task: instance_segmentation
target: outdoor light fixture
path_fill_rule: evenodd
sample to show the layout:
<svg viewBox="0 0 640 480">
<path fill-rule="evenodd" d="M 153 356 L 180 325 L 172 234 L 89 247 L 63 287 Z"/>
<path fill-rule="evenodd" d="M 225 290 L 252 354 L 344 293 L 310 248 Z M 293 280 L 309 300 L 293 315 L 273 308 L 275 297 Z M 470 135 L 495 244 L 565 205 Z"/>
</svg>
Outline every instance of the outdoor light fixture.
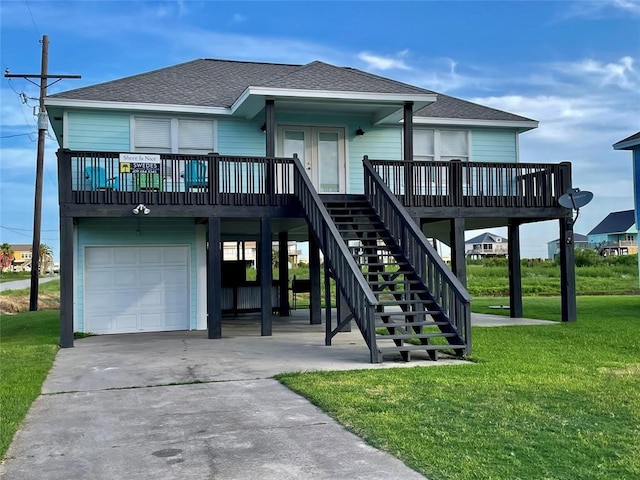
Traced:
<svg viewBox="0 0 640 480">
<path fill-rule="evenodd" d="M 150 213 L 150 209 L 146 206 L 144 204 L 140 204 L 132 210 L 133 214 L 137 215 L 141 213 L 145 214 L 143 215 L 147 215 Z"/>
<path fill-rule="evenodd" d="M 260 130 L 263 133 L 265 133 L 267 129 L 266 124 L 266 122 L 261 125 Z"/>
<path fill-rule="evenodd" d="M 363 136 L 365 133 L 365 131 L 360 127 L 359 126 L 355 133 L 356 136 Z"/>
</svg>

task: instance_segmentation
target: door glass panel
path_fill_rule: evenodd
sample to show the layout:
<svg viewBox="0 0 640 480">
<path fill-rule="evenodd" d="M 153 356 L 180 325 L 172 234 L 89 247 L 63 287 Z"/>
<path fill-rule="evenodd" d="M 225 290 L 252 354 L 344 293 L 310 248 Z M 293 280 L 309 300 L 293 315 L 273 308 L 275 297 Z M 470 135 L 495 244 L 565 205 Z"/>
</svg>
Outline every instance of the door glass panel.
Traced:
<svg viewBox="0 0 640 480">
<path fill-rule="evenodd" d="M 338 133 L 334 132 L 319 132 L 318 143 L 318 158 L 320 193 L 328 193 L 339 192 L 339 172 L 340 168 L 339 161 L 339 148 Z"/>
<path fill-rule="evenodd" d="M 293 131 L 289 130 L 284 132 L 283 156 L 290 159 L 296 153 L 304 166 L 305 164 L 305 138 L 304 131 Z"/>
</svg>

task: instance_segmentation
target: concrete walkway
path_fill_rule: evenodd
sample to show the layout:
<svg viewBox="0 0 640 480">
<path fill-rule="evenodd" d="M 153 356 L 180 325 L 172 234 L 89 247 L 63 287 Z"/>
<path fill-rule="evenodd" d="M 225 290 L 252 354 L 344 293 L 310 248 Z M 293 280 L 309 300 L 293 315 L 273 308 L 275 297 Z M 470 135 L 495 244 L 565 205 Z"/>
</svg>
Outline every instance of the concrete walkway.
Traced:
<svg viewBox="0 0 640 480">
<path fill-rule="evenodd" d="M 8 459 L 0 468 L 0 475 L 5 480 L 130 479 L 386 479 L 415 479 L 424 478 L 393 457 L 369 446 L 310 403 L 270 378 L 275 374 L 290 371 L 408 368 L 419 366 L 442 366 L 464 363 L 453 358 L 430 362 L 426 354 L 408 364 L 393 359 L 374 365 L 368 363 L 369 353 L 358 331 L 337 335 L 332 346 L 324 346 L 324 325 L 308 325 L 307 313 L 298 311 L 289 319 L 274 318 L 273 337 L 260 337 L 260 326 L 251 316 L 225 320 L 222 340 L 208 340 L 205 332 L 177 332 L 98 336 L 77 340 L 74 348 L 61 350 L 43 387 L 7 454 Z"/>
<path fill-rule="evenodd" d="M 23 280 L 19 280 L 7 282 L 0 283 L 0 292 L 11 290 L 17 290 L 21 289 L 30 288 L 31 284 L 30 278 Z M 47 283 L 48 282 L 59 278 L 59 276 L 54 276 L 50 277 L 43 277 L 39 278 L 39 284 Z"/>
</svg>

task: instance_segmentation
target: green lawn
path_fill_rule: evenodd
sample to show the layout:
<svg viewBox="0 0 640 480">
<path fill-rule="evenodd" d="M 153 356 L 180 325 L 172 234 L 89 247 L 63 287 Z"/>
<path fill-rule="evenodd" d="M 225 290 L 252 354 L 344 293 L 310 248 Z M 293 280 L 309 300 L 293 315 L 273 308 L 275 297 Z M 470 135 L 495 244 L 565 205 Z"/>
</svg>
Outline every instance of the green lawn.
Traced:
<svg viewBox="0 0 640 480">
<path fill-rule="evenodd" d="M 278 377 L 285 385 L 302 394 L 371 444 L 391 452 L 411 467 L 432 479 L 638 479 L 640 473 L 640 296 L 578 297 L 578 322 L 570 324 L 473 329 L 473 364 L 450 367 L 433 367 L 282 375 Z M 559 319 L 559 298 L 524 298 L 524 313 L 530 317 Z M 475 300 L 474 311 L 496 303 L 495 298 Z"/>
<path fill-rule="evenodd" d="M 42 384 L 51 367 L 58 348 L 57 344 L 59 332 L 59 311 L 39 311 L 0 316 L 0 403 L 1 407 L 0 430 L 0 458 L 3 457 L 14 435 L 32 403 L 40 393 Z"/>
</svg>

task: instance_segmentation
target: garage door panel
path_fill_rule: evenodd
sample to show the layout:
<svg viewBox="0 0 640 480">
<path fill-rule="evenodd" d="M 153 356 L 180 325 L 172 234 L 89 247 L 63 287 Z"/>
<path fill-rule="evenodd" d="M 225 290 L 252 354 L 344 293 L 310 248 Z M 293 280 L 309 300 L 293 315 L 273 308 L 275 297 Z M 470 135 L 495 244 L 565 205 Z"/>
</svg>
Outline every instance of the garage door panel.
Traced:
<svg viewBox="0 0 640 480">
<path fill-rule="evenodd" d="M 109 248 L 101 248 L 99 249 L 87 249 L 85 252 L 85 262 L 94 266 L 107 265 L 113 264 L 113 249 Z"/>
<path fill-rule="evenodd" d="M 162 262 L 162 258 L 163 248 L 159 247 L 146 247 L 139 251 L 139 263 L 142 265 L 148 264 L 152 265 L 156 265 Z"/>
<path fill-rule="evenodd" d="M 114 262 L 112 262 L 116 265 L 132 265 L 137 263 L 137 250 L 130 250 L 126 248 L 112 248 L 113 252 Z"/>
<path fill-rule="evenodd" d="M 180 325 L 182 325 L 185 320 L 183 315 L 178 313 L 173 313 L 167 312 L 164 316 L 164 321 L 165 325 L 173 326 L 173 329 L 180 329 Z"/>
<path fill-rule="evenodd" d="M 153 287 L 162 284 L 163 274 L 163 270 L 160 268 L 153 268 L 151 269 L 147 268 L 139 270 L 138 283 L 141 287 Z"/>
<path fill-rule="evenodd" d="M 178 330 L 189 328 L 189 306 L 190 302 L 189 283 L 189 247 L 169 247 L 128 246 L 130 247 L 85 247 L 85 329 L 97 333 L 127 333 L 132 332 Z"/>
<path fill-rule="evenodd" d="M 188 249 L 181 250 L 166 248 L 162 251 L 163 264 L 167 265 L 172 264 L 186 265 L 188 262 Z"/>
</svg>

